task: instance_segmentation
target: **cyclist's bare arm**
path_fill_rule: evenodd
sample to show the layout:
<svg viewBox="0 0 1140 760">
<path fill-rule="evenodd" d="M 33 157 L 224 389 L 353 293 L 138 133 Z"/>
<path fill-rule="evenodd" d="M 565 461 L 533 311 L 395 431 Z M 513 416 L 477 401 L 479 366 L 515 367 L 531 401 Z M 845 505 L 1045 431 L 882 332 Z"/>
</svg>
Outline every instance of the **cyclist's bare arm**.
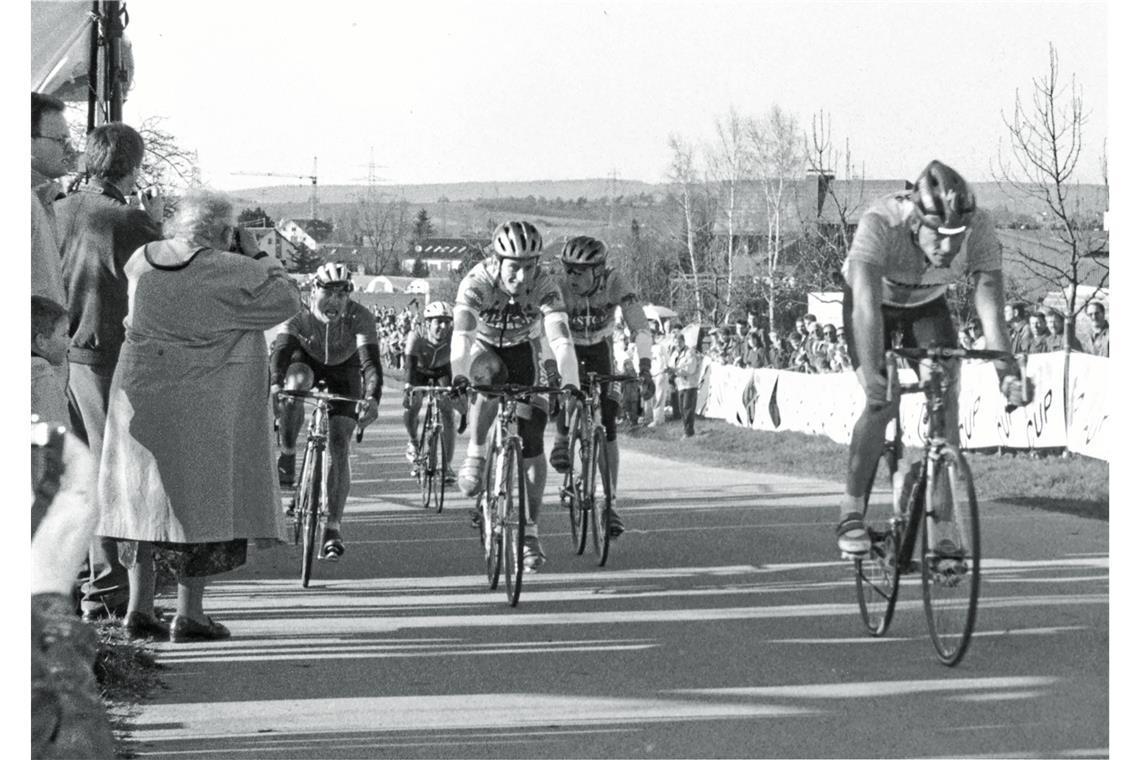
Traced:
<svg viewBox="0 0 1140 760">
<path fill-rule="evenodd" d="M 621 306 L 623 319 L 634 334 L 640 365 L 645 366 L 650 362 L 653 344 L 652 337 L 647 319 L 642 306 L 636 299 L 631 297 L 622 302 Z"/>
<path fill-rule="evenodd" d="M 975 306 L 985 337 L 986 349 L 1009 352 L 1011 347 L 1003 313 L 1004 303 L 1003 276 L 1001 270 L 979 271 L 975 277 Z M 1005 361 L 995 361 L 999 375 L 1017 373 L 1018 368 Z"/>
<path fill-rule="evenodd" d="M 571 338 L 567 312 L 554 310 L 546 314 L 543 318 L 543 325 L 546 338 L 557 365 L 563 386 L 572 385 L 577 388 L 581 387 L 578 370 L 578 362 Z"/>
<path fill-rule="evenodd" d="M 453 311 L 454 317 L 450 356 L 453 376 L 469 377 L 472 352 L 476 340 L 477 316 L 475 310 L 460 301 L 455 304 Z"/>
<path fill-rule="evenodd" d="M 848 338 L 855 345 L 861 364 L 858 373 L 860 381 L 869 398 L 885 404 L 886 383 L 883 376 L 884 366 L 883 323 L 882 312 L 883 270 L 881 266 L 858 260 L 850 260 L 848 272 L 849 283 L 852 293 L 852 335 Z M 882 378 L 881 389 L 877 378 Z"/>
</svg>

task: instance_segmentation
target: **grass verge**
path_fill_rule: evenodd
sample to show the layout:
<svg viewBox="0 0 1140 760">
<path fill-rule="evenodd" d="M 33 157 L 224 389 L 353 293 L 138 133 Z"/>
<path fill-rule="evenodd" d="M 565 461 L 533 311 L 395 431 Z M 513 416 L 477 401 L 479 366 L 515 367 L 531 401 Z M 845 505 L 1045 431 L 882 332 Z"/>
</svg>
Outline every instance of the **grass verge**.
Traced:
<svg viewBox="0 0 1140 760">
<path fill-rule="evenodd" d="M 140 702 L 161 684 L 159 676 L 160 668 L 148 643 L 131 640 L 122 628 L 120 620 L 114 619 L 100 624 L 96 627 L 97 647 L 94 671 L 113 731 L 117 758 L 132 758 L 137 756 L 131 749 L 130 722 Z"/>
<path fill-rule="evenodd" d="M 697 418 L 695 438 L 681 439 L 681 423 L 671 421 L 655 428 L 622 426 L 620 434 L 623 447 L 672 460 L 736 469 L 817 478 L 842 484 L 846 477 L 847 447 L 825 438 L 791 431 L 772 432 L 743 429 L 721 421 Z M 980 500 L 998 501 L 1108 521 L 1109 510 L 1109 463 L 1079 455 L 1035 457 L 1007 452 L 1003 454 L 967 453 Z M 908 448 L 908 459 L 915 459 L 920 451 Z"/>
</svg>

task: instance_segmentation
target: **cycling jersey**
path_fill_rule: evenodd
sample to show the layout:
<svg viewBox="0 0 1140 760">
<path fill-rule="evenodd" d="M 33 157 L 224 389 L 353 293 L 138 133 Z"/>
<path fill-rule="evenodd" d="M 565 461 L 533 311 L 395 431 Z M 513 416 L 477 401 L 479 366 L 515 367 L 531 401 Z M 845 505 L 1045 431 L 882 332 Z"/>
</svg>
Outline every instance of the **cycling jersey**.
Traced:
<svg viewBox="0 0 1140 760">
<path fill-rule="evenodd" d="M 379 400 L 383 378 L 379 352 L 379 343 L 374 319 L 368 309 L 354 301 L 349 301 L 343 318 L 330 323 L 318 319 L 307 309 L 300 311 L 286 323 L 284 331 L 275 339 L 271 361 L 273 384 L 282 385 L 288 365 L 299 358 L 301 353 L 309 365 L 331 367 L 351 363 L 363 376 L 363 396 Z"/>
<path fill-rule="evenodd" d="M 435 345 L 423 336 L 413 332 L 408 335 L 404 352 L 407 359 L 408 382 L 413 385 L 425 385 L 425 381 L 447 379 L 451 377 L 450 344 L 447 340 Z"/>
<path fill-rule="evenodd" d="M 543 318 L 555 312 L 566 312 L 560 288 L 551 277 L 540 269 L 536 271 L 534 280 L 517 299 L 502 291 L 497 285 L 493 259 L 487 259 L 477 264 L 459 284 L 456 308 L 466 307 L 477 314 L 477 338 L 495 347 L 509 347 L 539 338 L 543 330 Z"/>
<path fill-rule="evenodd" d="M 883 304 L 898 307 L 914 307 L 931 302 L 943 295 L 950 285 L 980 271 L 1000 271 L 1002 267 L 1001 246 L 988 213 L 980 209 L 975 212 L 961 249 L 950 265 L 944 268 L 934 267 L 914 240 L 910 221 L 906 211 L 909 206 L 906 192 L 883 196 L 873 202 L 861 218 L 843 267 L 844 278 L 849 281 L 849 265 L 852 260 L 883 267 Z"/>
<path fill-rule="evenodd" d="M 563 286 L 562 293 L 569 319 L 569 324 L 573 341 L 576 346 L 588 346 L 596 344 L 611 337 L 615 328 L 616 316 L 616 307 L 636 301 L 637 297 L 618 272 L 607 267 L 601 273 L 595 288 L 588 295 L 576 295 L 568 287 Z"/>
</svg>

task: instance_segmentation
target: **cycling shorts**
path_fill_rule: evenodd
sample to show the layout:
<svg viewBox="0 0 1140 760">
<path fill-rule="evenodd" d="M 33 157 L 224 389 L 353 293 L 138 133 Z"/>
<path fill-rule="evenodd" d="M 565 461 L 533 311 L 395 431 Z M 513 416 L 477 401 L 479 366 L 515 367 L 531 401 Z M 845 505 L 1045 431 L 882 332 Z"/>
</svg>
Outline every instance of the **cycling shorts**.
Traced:
<svg viewBox="0 0 1140 760">
<path fill-rule="evenodd" d="M 499 348 L 478 339 L 472 352 L 476 354 L 486 351 L 496 354 L 503 363 L 506 370 L 506 379 L 502 382 L 526 385 L 539 385 L 540 352 L 537 341 L 529 340 L 516 345 Z M 534 397 L 528 406 L 530 417 L 517 417 L 518 431 L 522 441 L 522 454 L 524 458 L 541 456 L 544 450 L 543 437 L 547 420 L 547 399 L 544 395 Z M 525 414 L 528 410 L 520 406 L 520 411 Z"/>
<path fill-rule="evenodd" d="M 882 306 L 884 349 L 894 346 L 892 336 L 898 333 L 901 339 L 899 346 L 909 348 L 932 347 L 958 347 L 958 335 L 945 297 L 939 297 L 932 301 L 915 307 Z M 853 297 L 851 289 L 845 286 L 842 309 L 843 328 L 853 369 L 857 369 L 861 363 L 852 323 Z"/>
<path fill-rule="evenodd" d="M 612 374 L 613 353 L 610 340 L 604 340 L 589 346 L 580 345 L 575 347 L 579 369 L 579 376 L 582 382 L 584 392 L 589 393 L 590 389 L 587 386 L 587 372 L 595 372 L 600 375 Z M 607 441 L 613 442 L 617 436 L 617 418 L 620 408 L 620 386 L 615 383 L 601 383 L 601 417 Z"/>
<path fill-rule="evenodd" d="M 363 393 L 362 367 L 356 356 L 338 365 L 324 365 L 303 350 L 297 350 L 290 356 L 290 363 L 304 363 L 312 369 L 314 377 L 314 388 L 321 380 L 325 381 L 328 392 L 353 398 L 361 398 Z M 357 419 L 356 402 L 334 401 L 329 403 L 329 415 Z"/>
</svg>

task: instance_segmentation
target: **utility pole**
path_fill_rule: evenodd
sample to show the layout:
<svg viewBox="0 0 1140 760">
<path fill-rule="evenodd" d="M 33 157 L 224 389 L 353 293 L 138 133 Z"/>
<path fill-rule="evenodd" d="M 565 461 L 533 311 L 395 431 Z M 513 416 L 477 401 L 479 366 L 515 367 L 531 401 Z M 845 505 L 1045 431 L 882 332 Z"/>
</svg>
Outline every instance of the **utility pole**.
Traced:
<svg viewBox="0 0 1140 760">
<path fill-rule="evenodd" d="M 313 170 L 310 177 L 311 183 L 310 212 L 310 218 L 314 220 L 318 219 L 317 213 L 318 211 L 317 168 L 317 156 L 313 157 Z"/>
<path fill-rule="evenodd" d="M 609 204 L 609 208 L 608 229 L 612 230 L 614 223 L 614 217 L 616 201 L 618 172 L 615 166 L 610 173 L 608 186 Z"/>
<path fill-rule="evenodd" d="M 104 3 L 104 23 L 106 46 L 104 96 L 109 108 L 109 122 L 122 122 L 123 83 L 124 73 L 122 66 L 122 42 L 124 27 L 122 20 L 123 9 L 121 3 L 113 0 Z"/>
</svg>

